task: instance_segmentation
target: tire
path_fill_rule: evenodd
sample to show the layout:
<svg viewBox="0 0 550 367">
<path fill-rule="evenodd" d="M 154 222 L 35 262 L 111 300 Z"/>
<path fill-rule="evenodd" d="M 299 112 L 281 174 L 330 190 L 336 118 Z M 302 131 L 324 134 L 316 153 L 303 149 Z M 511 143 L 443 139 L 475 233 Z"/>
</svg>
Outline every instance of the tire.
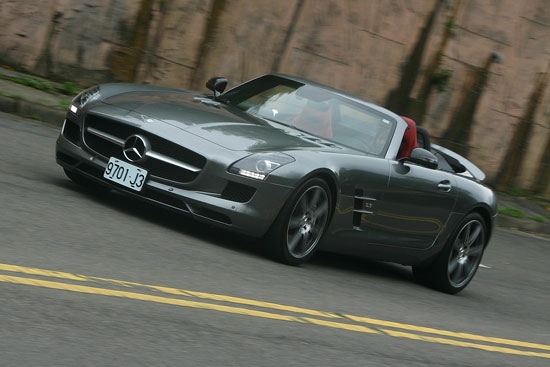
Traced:
<svg viewBox="0 0 550 367">
<path fill-rule="evenodd" d="M 455 294 L 463 290 L 470 282 L 473 278 L 480 264 L 486 246 L 487 232 L 486 224 L 482 216 L 477 213 L 470 213 L 461 221 L 441 252 L 433 263 L 425 267 L 413 267 L 413 276 L 420 282 L 446 293 Z"/>
<path fill-rule="evenodd" d="M 84 187 L 89 190 L 98 193 L 105 193 L 111 190 L 106 186 L 104 186 L 82 175 L 64 168 L 64 171 L 66 175 L 70 180 L 79 185 Z"/>
<path fill-rule="evenodd" d="M 321 178 L 311 178 L 293 193 L 279 214 L 268 234 L 268 240 L 272 256 L 277 260 L 288 265 L 299 265 L 310 259 L 315 252 L 328 224 L 332 208 L 332 199 L 328 185 Z"/>
</svg>

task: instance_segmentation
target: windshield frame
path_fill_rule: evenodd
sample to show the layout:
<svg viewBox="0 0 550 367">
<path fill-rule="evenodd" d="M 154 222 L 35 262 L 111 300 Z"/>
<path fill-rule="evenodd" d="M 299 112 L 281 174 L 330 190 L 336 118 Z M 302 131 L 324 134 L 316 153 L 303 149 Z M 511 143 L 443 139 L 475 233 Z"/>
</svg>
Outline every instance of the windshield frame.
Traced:
<svg viewBox="0 0 550 367">
<path fill-rule="evenodd" d="M 374 108 L 368 103 L 329 87 L 299 79 L 294 79 L 275 74 L 267 74 L 239 85 L 229 90 L 217 97 L 220 101 L 237 108 L 254 116 L 303 131 L 314 136 L 375 156 L 384 157 L 390 146 L 398 123 L 395 117 L 380 108 Z M 299 103 L 312 105 L 319 110 L 322 103 L 333 109 L 331 120 L 333 131 L 320 132 L 296 123 L 296 112 L 288 110 L 299 108 Z M 282 93 L 276 94 L 264 93 L 278 88 L 289 91 L 286 96 Z M 344 109 L 349 113 L 343 121 L 341 114 Z M 269 108 L 278 104 L 281 108 Z M 250 102 L 253 98 L 260 102 Z M 347 130 L 346 134 L 341 134 L 343 130 Z M 312 117 L 311 112 L 305 116 Z M 287 97 L 287 101 L 279 101 Z M 264 112 L 259 111 L 264 107 Z"/>
</svg>

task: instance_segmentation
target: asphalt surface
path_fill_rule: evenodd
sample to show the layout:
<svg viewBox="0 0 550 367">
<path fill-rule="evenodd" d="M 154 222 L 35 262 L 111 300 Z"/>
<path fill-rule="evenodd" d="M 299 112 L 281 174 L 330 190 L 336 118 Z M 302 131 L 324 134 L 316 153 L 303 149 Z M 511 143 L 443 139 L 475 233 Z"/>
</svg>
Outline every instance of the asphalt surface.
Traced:
<svg viewBox="0 0 550 367">
<path fill-rule="evenodd" d="M 263 256 L 260 241 L 217 230 L 114 193 L 96 196 L 68 180 L 54 160 L 54 144 L 59 128 L 0 112 L 0 218 L 0 366 L 420 366 L 547 366 L 550 359 L 550 274 L 547 263 L 550 256 L 550 240 L 497 227 L 474 281 L 456 297 L 439 293 L 415 283 L 408 267 L 322 253 L 300 268 L 281 265 Z"/>
<path fill-rule="evenodd" d="M 43 91 L 35 88 L 10 81 L 9 78 L 28 79 L 43 81 L 60 88 L 60 85 L 50 81 L 9 70 L 0 67 L 0 111 L 26 117 L 56 127 L 61 127 L 66 111 L 66 105 L 72 97 L 56 93 Z M 537 204 L 528 198 L 513 196 L 498 192 L 498 202 L 499 208 L 511 208 L 519 210 L 524 214 L 521 218 L 503 215 L 497 216 L 497 226 L 534 234 L 550 238 L 550 200 L 546 200 L 548 206 Z"/>
</svg>

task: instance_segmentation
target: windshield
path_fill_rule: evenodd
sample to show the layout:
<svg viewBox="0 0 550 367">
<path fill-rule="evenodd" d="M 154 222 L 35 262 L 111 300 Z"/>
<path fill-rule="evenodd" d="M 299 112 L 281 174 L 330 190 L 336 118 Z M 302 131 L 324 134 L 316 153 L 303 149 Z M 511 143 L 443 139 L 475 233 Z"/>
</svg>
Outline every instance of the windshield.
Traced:
<svg viewBox="0 0 550 367">
<path fill-rule="evenodd" d="M 371 154 L 381 156 L 385 153 L 389 145 L 396 123 L 393 118 L 380 112 L 335 92 L 312 85 L 303 83 L 272 75 L 267 75 L 244 84 L 223 94 L 219 98 L 250 114 L 286 125 L 334 142 Z"/>
</svg>

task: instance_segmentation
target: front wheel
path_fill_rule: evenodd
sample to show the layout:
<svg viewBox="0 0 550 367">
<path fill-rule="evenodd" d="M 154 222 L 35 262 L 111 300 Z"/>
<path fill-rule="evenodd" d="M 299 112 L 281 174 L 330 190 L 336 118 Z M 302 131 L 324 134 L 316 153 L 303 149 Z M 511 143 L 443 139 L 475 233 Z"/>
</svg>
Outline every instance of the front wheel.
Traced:
<svg viewBox="0 0 550 367">
<path fill-rule="evenodd" d="M 318 178 L 312 178 L 304 183 L 299 189 L 294 192 L 279 214 L 268 235 L 273 256 L 278 260 L 289 265 L 298 265 L 307 261 L 314 253 L 322 237 L 327 226 L 331 211 L 331 198 L 330 191 L 326 182 Z"/>
<path fill-rule="evenodd" d="M 430 265 L 426 267 L 413 267 L 413 273 L 416 279 L 434 288 L 447 293 L 454 294 L 459 292 L 465 288 L 473 278 L 480 264 L 485 249 L 487 232 L 485 222 L 482 216 L 476 213 L 471 213 L 464 218 L 460 223 L 457 229 L 449 239 L 444 248 L 436 260 Z"/>
</svg>

